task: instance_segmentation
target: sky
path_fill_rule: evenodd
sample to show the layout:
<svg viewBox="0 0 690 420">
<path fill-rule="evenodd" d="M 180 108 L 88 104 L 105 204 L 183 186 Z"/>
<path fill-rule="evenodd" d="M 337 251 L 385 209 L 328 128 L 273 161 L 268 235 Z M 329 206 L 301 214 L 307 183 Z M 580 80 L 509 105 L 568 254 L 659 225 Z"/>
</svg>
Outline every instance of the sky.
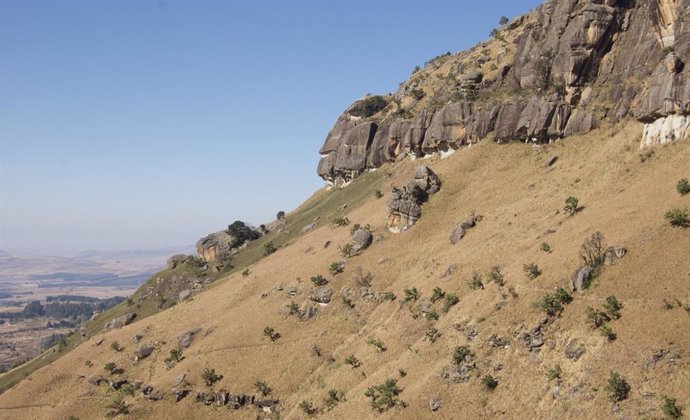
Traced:
<svg viewBox="0 0 690 420">
<path fill-rule="evenodd" d="M 541 3 L 536 0 L 463 1 L 359 0 L 341 1 L 83 0 L 0 0 L 0 249 L 12 252 L 40 252 L 63 255 L 83 250 L 149 249 L 194 244 L 199 238 L 239 219 L 255 225 L 271 221 L 279 210 L 290 211 L 325 184 L 316 174 L 318 151 L 336 118 L 350 103 L 368 93 L 385 94 L 396 90 L 418 65 L 439 54 L 464 50 L 487 38 L 501 16 L 516 17 Z"/>
</svg>

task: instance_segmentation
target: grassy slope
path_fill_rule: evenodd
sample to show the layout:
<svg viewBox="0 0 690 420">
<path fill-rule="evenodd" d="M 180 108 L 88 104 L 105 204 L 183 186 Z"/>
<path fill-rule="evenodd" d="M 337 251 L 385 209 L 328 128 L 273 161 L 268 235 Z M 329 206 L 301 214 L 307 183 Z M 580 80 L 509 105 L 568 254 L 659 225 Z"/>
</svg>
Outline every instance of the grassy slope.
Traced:
<svg viewBox="0 0 690 420">
<path fill-rule="evenodd" d="M 603 391 L 610 369 L 618 370 L 633 386 L 629 399 L 621 403 L 621 415 L 660 417 L 659 407 L 662 395 L 678 396 L 680 405 L 690 406 L 686 390 L 689 386 L 690 315 L 680 308 L 664 309 L 663 299 L 690 303 L 688 288 L 690 233 L 686 230 L 669 228 L 662 216 L 669 208 L 690 206 L 690 198 L 677 195 L 674 183 L 689 172 L 690 141 L 657 148 L 653 157 L 642 164 L 638 158 L 639 124 L 600 129 L 590 134 L 536 149 L 521 144 L 499 145 L 486 141 L 443 160 L 435 158 L 425 161 L 442 177 L 443 189 L 425 204 L 421 221 L 409 231 L 395 236 L 385 231 L 385 199 L 373 199 L 373 190 L 390 191 L 390 184 L 404 185 L 420 162 L 398 163 L 390 180 L 383 170 L 368 174 L 343 191 L 321 191 L 294 213 L 289 236 L 263 239 L 285 247 L 254 264 L 247 278 L 235 273 L 193 299 L 117 331 L 102 335 L 106 343 L 95 348 L 95 337 L 0 396 L 0 418 L 100 418 L 116 392 L 88 385 L 87 378 L 103 373 L 103 365 L 110 360 L 125 368 L 126 378 L 141 380 L 167 392 L 174 377 L 184 371 L 194 390 L 205 389 L 199 374 L 209 366 L 225 376 L 216 386 L 234 392 L 253 393 L 252 383 L 259 378 L 271 384 L 287 419 L 301 417 L 297 404 L 305 398 L 320 406 L 328 388 L 344 389 L 348 400 L 327 414 L 329 418 L 363 418 L 375 416 L 363 394 L 365 389 L 405 370 L 408 375 L 399 380 L 408 407 L 390 410 L 383 418 L 417 418 L 429 415 L 427 403 L 431 395 L 443 397 L 443 407 L 434 418 L 485 418 L 497 416 L 540 418 L 610 418 L 611 404 Z M 599 229 L 610 243 L 627 245 L 630 253 L 617 265 L 606 269 L 593 288 L 577 296 L 545 333 L 546 344 L 540 353 L 529 353 L 517 337 L 544 317 L 533 303 L 557 285 L 564 285 L 578 264 L 577 255 L 581 241 Z M 311 286 L 306 279 L 318 273 L 326 275 L 329 264 L 339 259 L 337 245 L 347 242 L 349 228 L 334 228 L 327 223 L 344 201 L 350 204 L 345 212 L 353 222 L 373 225 L 377 239 L 368 251 L 349 260 L 345 273 L 330 278 L 335 300 L 308 323 L 286 316 L 285 305 L 291 301 L 277 285 L 299 286 L 295 302 L 305 304 Z M 408 306 L 400 303 L 404 288 L 416 286 L 427 299 L 436 285 L 461 297 L 460 303 L 436 322 L 412 318 Z M 500 382 L 494 392 L 485 392 L 477 376 L 465 384 L 446 384 L 438 374 L 449 362 L 453 346 L 467 344 L 477 356 L 478 375 L 493 374 Z M 128 398 L 134 419 L 148 415 L 160 418 L 216 418 L 225 408 L 199 406 L 189 397 L 181 402 L 150 403 L 137 396 Z M 354 298 L 356 307 L 350 310 L 339 302 L 338 292 L 345 286 L 356 288 L 351 274 L 358 265 L 374 274 L 374 289 L 395 291 L 399 298 L 396 302 L 373 303 Z M 599 307 L 611 293 L 624 303 L 621 319 L 610 323 L 619 338 L 611 344 L 585 323 L 586 306 Z M 196 339 L 179 365 L 167 371 L 162 364 L 180 333 L 196 325 L 213 331 Z M 485 274 L 493 264 L 502 266 L 507 283 L 503 289 L 489 283 L 484 290 L 470 291 L 466 285 L 474 270 Z M 451 247 L 447 238 L 452 227 L 474 210 L 485 217 L 460 243 Z M 142 343 L 153 343 L 159 349 L 145 361 L 133 363 L 131 337 L 148 327 Z M 559 395 L 554 399 L 544 372 L 558 362 L 564 372 Z M 649 368 L 644 363 L 660 347 L 682 356 L 674 366 L 665 360 Z M 578 362 L 564 358 L 564 347 L 569 340 L 578 339 L 587 350 Z M 568 195 L 578 195 L 585 210 L 571 218 L 560 210 Z M 521 270 L 524 263 L 535 261 L 545 273 L 535 280 L 527 280 Z M 263 247 L 259 241 L 245 255 L 247 263 L 238 258 L 238 266 L 259 260 Z M 507 349 L 492 349 L 487 342 L 493 333 L 511 340 Z M 389 351 L 377 354 L 365 341 L 372 334 L 385 342 Z M 300 237 L 293 236 L 316 216 L 321 216 L 321 227 Z M 423 339 L 425 330 L 434 324 L 443 335 L 434 345 Z M 336 359 L 334 363 L 308 355 L 312 343 Z M 273 344 L 262 336 L 263 328 L 270 325 L 283 336 Z M 480 334 L 471 342 L 455 324 L 474 326 Z M 355 354 L 364 364 L 354 371 L 343 363 L 348 354 Z M 561 158 L 552 170 L 545 169 L 544 161 L 554 153 Z M 127 348 L 118 354 L 108 348 L 115 339 Z M 441 276 L 452 262 L 459 266 L 452 276 Z M 554 250 L 547 255 L 538 248 L 546 240 Z M 240 418 L 254 418 L 252 409 L 234 414 Z M 511 285 L 518 293 L 515 299 L 506 291 Z M 323 243 L 329 239 L 334 244 L 324 250 Z M 642 392 L 655 394 L 644 399 Z"/>
</svg>

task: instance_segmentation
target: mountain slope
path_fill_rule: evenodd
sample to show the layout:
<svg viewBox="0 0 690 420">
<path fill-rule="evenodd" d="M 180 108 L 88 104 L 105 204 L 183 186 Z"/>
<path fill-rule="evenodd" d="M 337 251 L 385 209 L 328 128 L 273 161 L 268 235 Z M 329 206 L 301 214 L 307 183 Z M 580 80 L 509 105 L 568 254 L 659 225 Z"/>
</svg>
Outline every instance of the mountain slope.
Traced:
<svg viewBox="0 0 690 420">
<path fill-rule="evenodd" d="M 435 418 L 508 416 L 592 418 L 610 417 L 612 406 L 604 390 L 610 369 L 620 372 L 633 389 L 617 409 L 621 416 L 659 416 L 662 395 L 676 396 L 680 405 L 690 404 L 684 391 L 690 384 L 687 360 L 689 314 L 681 308 L 665 309 L 664 301 L 690 303 L 687 285 L 690 263 L 685 256 L 690 241 L 687 230 L 669 227 L 662 215 L 670 208 L 688 206 L 688 199 L 675 193 L 675 180 L 687 175 L 688 141 L 655 149 L 654 156 L 641 163 L 637 149 L 641 128 L 638 123 L 628 123 L 549 145 L 536 147 L 517 144 L 497 145 L 486 141 L 442 160 L 438 156 L 425 161 L 442 179 L 443 188 L 424 205 L 422 219 L 406 233 L 395 235 L 385 231 L 387 211 L 384 200 L 373 197 L 356 208 L 348 207 L 347 216 L 352 222 L 371 225 L 378 240 L 361 255 L 348 259 L 344 274 L 327 275 L 329 263 L 341 259 L 336 245 L 348 241 L 348 227 L 321 226 L 252 266 L 248 277 L 235 274 L 212 289 L 145 320 L 94 338 L 0 396 L 0 413 L 6 418 L 101 417 L 117 393 L 106 386 L 89 385 L 88 380 L 105 374 L 103 367 L 109 360 L 124 368 L 123 378 L 142 381 L 165 393 L 164 401 L 148 402 L 139 393 L 127 398 L 133 417 L 216 418 L 228 408 L 196 404 L 194 394 L 175 404 L 171 396 L 171 381 L 183 371 L 194 392 L 207 390 L 200 376 L 205 367 L 225 376 L 212 389 L 254 394 L 252 383 L 261 379 L 271 386 L 283 417 L 296 418 L 304 415 L 296 406 L 304 399 L 321 408 L 329 388 L 343 389 L 347 399 L 325 415 L 329 418 L 375 417 L 363 392 L 369 387 L 397 376 L 407 408 L 395 407 L 383 417 L 417 418 L 429 415 L 428 398 L 439 397 L 444 401 Z M 533 304 L 557 286 L 566 286 L 571 273 L 577 266 L 580 243 L 599 229 L 609 244 L 625 244 L 629 253 L 616 265 L 606 268 L 590 290 L 574 294 L 574 301 L 545 326 L 541 351 L 530 351 L 519 336 L 541 322 L 545 314 Z M 319 273 L 330 279 L 335 298 L 306 323 L 288 315 L 286 307 L 292 300 L 304 307 L 311 285 L 307 279 Z M 600 308 L 609 294 L 623 302 L 622 319 L 609 323 L 618 337 L 611 343 L 588 326 L 585 313 L 588 306 Z M 440 377 L 457 345 L 467 345 L 475 355 L 477 368 L 467 383 L 450 383 Z M 429 298 L 435 286 L 460 296 L 460 302 L 445 315 L 436 303 L 439 320 L 413 319 L 410 308 Z M 397 300 L 373 302 L 359 297 L 359 287 L 352 278 L 357 266 L 373 274 L 373 290 L 395 292 Z M 178 364 L 168 371 L 163 362 L 181 334 L 195 327 L 203 328 Z M 385 170 L 392 176 L 377 179 L 375 185 L 385 192 L 390 183 L 403 184 L 409 179 L 418 163 L 407 161 Z M 484 217 L 458 244 L 449 245 L 449 231 L 473 210 Z M 576 194 L 585 208 L 571 217 L 562 212 L 565 197 Z M 494 264 L 501 266 L 507 284 L 501 288 L 487 281 L 486 274 Z M 544 373 L 558 363 L 564 370 L 557 395 Z M 133 351 L 142 344 L 153 344 L 157 350 L 145 360 L 133 362 Z M 525 278 L 522 265 L 534 260 L 544 273 L 532 281 Z M 574 339 L 586 352 L 576 361 L 565 356 L 565 348 Z M 416 304 L 402 303 L 404 289 L 415 286 L 423 296 Z M 484 275 L 485 289 L 471 291 L 467 285 L 475 270 Z M 341 287 L 354 289 L 352 310 L 340 302 Z M 381 354 L 365 342 L 369 336 L 379 337 L 388 348 Z M 479 379 L 490 373 L 499 383 L 494 391 L 485 390 Z M 432 324 L 442 334 L 433 345 L 423 337 Z M 507 340 L 507 348 L 493 348 L 488 341 L 494 334 Z M 274 343 L 261 334 L 267 325 L 282 335 Z M 354 370 L 343 362 L 354 353 L 363 365 Z M 255 417 L 255 410 L 247 408 L 234 413 L 239 418 Z M 648 361 L 661 349 L 671 352 L 655 364 Z M 108 348 L 114 339 L 126 348 L 120 354 Z M 554 154 L 560 158 L 551 170 L 544 163 Z M 300 288 L 294 299 L 285 295 L 291 285 Z M 311 345 L 321 347 L 322 357 L 310 356 Z M 550 243 L 551 254 L 539 250 L 542 241 Z M 457 272 L 443 276 L 450 264 L 457 264 Z M 132 335 L 142 334 L 141 344 L 132 344 Z M 101 336 L 105 339 L 99 348 L 94 344 Z M 473 329 L 478 333 L 472 340 L 467 339 Z M 354 181 L 367 183 L 367 175 Z"/>
</svg>

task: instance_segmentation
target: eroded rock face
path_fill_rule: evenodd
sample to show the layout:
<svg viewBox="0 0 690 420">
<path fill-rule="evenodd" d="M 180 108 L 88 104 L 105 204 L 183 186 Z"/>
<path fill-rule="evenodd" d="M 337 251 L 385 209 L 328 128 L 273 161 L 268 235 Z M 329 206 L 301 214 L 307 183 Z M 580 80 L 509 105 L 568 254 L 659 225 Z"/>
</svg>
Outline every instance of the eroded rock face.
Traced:
<svg viewBox="0 0 690 420">
<path fill-rule="evenodd" d="M 234 236 L 230 235 L 227 230 L 217 232 L 213 233 L 199 240 L 196 245 L 197 254 L 207 262 L 216 260 L 218 256 L 225 252 L 229 252 L 236 240 Z"/>
<path fill-rule="evenodd" d="M 388 201 L 389 215 L 387 226 L 391 232 L 398 233 L 409 229 L 421 216 L 421 204 L 426 201 L 429 195 L 438 192 L 441 186 L 441 182 L 437 175 L 430 169 L 426 165 L 419 166 L 415 173 L 414 179 L 403 188 L 394 188 Z"/>
<path fill-rule="evenodd" d="M 550 0 L 528 14 L 514 20 L 504 29 L 516 35 L 515 47 L 510 49 L 508 61 L 503 61 L 500 69 L 489 75 L 479 70 L 478 59 L 470 54 L 460 53 L 447 59 L 452 61 L 450 74 L 430 73 L 439 67 L 432 63 L 422 70 L 429 79 L 452 79 L 451 84 L 428 81 L 416 73 L 373 113 L 352 112 L 363 105 L 359 100 L 339 117 L 320 151 L 322 157 L 317 173 L 329 183 L 342 186 L 363 172 L 406 157 L 418 158 L 429 154 L 450 152 L 465 145 L 471 145 L 492 134 L 495 140 L 502 143 L 515 141 L 543 143 L 587 132 L 597 127 L 603 119 L 615 122 L 630 116 L 645 124 L 641 147 L 687 138 L 690 112 L 690 69 L 685 65 L 690 59 L 690 25 L 682 25 L 682 16 L 690 15 L 690 2 L 682 0 Z"/>
</svg>

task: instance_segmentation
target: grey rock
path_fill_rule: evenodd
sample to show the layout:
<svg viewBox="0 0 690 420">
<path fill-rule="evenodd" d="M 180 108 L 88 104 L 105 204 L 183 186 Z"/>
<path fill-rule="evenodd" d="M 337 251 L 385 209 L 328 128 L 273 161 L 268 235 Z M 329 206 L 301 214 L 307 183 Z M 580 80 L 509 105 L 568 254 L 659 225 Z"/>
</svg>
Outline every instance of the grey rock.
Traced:
<svg viewBox="0 0 690 420">
<path fill-rule="evenodd" d="M 178 345 L 180 349 L 184 349 L 189 348 L 197 334 L 201 331 L 201 328 L 197 327 L 184 333 L 178 337 Z"/>
<path fill-rule="evenodd" d="M 138 360 L 143 359 L 151 355 L 155 349 L 155 347 L 148 345 L 139 348 L 135 353 L 135 360 Z"/>
<path fill-rule="evenodd" d="M 178 402 L 185 398 L 191 392 L 188 390 L 176 390 L 172 392 L 173 397 L 176 403 L 177 402 Z"/>
<path fill-rule="evenodd" d="M 135 313 L 129 313 L 109 321 L 105 326 L 105 330 L 108 331 L 121 328 L 129 324 L 136 318 L 137 314 Z"/>
<path fill-rule="evenodd" d="M 182 385 L 185 381 L 186 375 L 185 373 L 181 373 L 174 378 L 171 383 L 172 386 L 175 387 Z"/>
<path fill-rule="evenodd" d="M 190 289 L 186 289 L 182 291 L 181 291 L 178 296 L 178 301 L 182 302 L 189 298 L 191 294 L 191 290 Z"/>
<path fill-rule="evenodd" d="M 429 195 L 438 192 L 441 186 L 441 182 L 437 175 L 427 166 L 421 165 L 415 172 L 413 180 L 404 187 L 399 189 L 394 187 L 387 203 L 389 210 L 389 214 L 387 226 L 390 231 L 396 233 L 404 231 L 416 223 L 421 216 L 421 204 L 427 200 Z"/>
<path fill-rule="evenodd" d="M 610 246 L 605 250 L 604 257 L 604 264 L 609 266 L 614 265 L 627 254 L 627 248 L 620 246 Z"/>
<path fill-rule="evenodd" d="M 439 397 L 431 397 L 429 401 L 429 407 L 430 411 L 435 412 L 439 410 L 442 406 L 442 399 Z"/>
<path fill-rule="evenodd" d="M 330 303 L 333 292 L 331 288 L 325 286 L 323 287 L 318 287 L 312 290 L 310 298 L 312 301 L 323 304 L 327 304 Z"/>
<path fill-rule="evenodd" d="M 306 233 L 316 228 L 317 224 L 317 222 L 313 222 L 303 227 L 300 232 L 302 234 Z"/>
<path fill-rule="evenodd" d="M 171 269 L 169 270 L 175 269 L 178 265 L 182 264 L 186 260 L 188 256 L 184 254 L 177 254 L 172 256 L 167 260 L 166 265 L 167 269 Z"/>
<path fill-rule="evenodd" d="M 353 233 L 351 237 L 351 241 L 353 245 L 353 251 L 358 252 L 367 248 L 372 244 L 373 237 L 370 231 L 366 229 L 358 229 Z"/>
<path fill-rule="evenodd" d="M 572 291 L 582 291 L 587 287 L 592 275 L 592 269 L 588 266 L 582 266 L 575 271 L 571 277 L 570 284 Z"/>
<path fill-rule="evenodd" d="M 570 339 L 566 345 L 564 351 L 565 356 L 569 359 L 571 359 L 575 361 L 579 360 L 581 356 L 585 353 L 585 349 L 583 345 L 582 345 L 575 339 Z"/>
</svg>

